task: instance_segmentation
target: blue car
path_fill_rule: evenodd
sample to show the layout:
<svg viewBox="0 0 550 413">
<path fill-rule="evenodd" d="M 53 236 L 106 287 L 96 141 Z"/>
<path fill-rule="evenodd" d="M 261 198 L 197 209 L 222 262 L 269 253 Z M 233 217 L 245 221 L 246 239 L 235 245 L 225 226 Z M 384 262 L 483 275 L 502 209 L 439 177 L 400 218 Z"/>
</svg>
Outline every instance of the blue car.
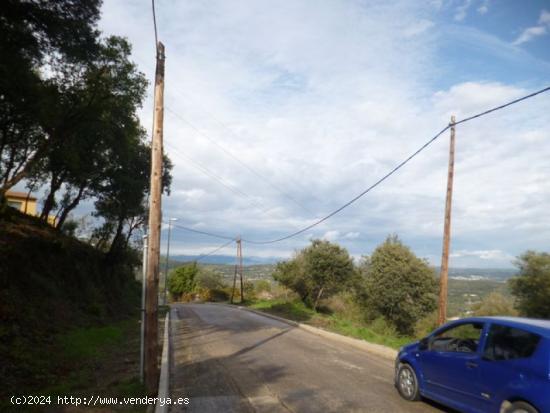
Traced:
<svg viewBox="0 0 550 413">
<path fill-rule="evenodd" d="M 400 350 L 396 360 L 395 379 L 396 388 L 403 398 L 412 401 L 425 397 L 462 412 L 507 413 L 550 413 L 550 321 L 510 317 L 472 317 L 448 323 L 420 341 L 407 345 Z"/>
</svg>

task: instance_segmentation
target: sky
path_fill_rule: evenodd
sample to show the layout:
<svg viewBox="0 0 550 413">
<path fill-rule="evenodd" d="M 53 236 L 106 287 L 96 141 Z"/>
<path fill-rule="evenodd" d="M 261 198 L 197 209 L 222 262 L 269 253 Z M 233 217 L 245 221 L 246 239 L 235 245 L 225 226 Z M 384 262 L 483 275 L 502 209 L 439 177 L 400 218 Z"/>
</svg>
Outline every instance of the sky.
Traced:
<svg viewBox="0 0 550 413">
<path fill-rule="evenodd" d="M 158 35 L 166 50 L 164 139 L 166 152 L 174 163 L 172 193 L 163 198 L 163 218 L 177 218 L 176 225 L 257 241 L 276 239 L 309 225 L 355 197 L 449 124 L 451 115 L 463 118 L 550 85 L 550 1 L 499 0 L 368 1 L 350 0 L 232 0 L 156 0 Z M 480 119 L 457 126 L 450 267 L 510 267 L 515 258 L 527 249 L 548 250 L 550 235 L 550 116 L 550 92 Z M 396 234 L 418 255 L 439 266 L 441 257 L 449 140 L 448 131 L 392 177 L 336 216 L 292 239 L 267 245 L 243 244 L 244 256 L 287 258 L 317 237 L 343 245 L 357 259 L 372 252 L 389 234 Z M 99 25 L 104 34 L 126 36 L 133 45 L 133 60 L 152 82 L 154 73 L 155 45 L 150 1 L 105 0 Z M 173 228 L 170 254 L 205 254 L 226 241 Z M 139 115 L 149 134 L 153 120 L 152 84 Z M 234 244 L 218 253 L 235 255 Z M 163 249 L 167 237 L 163 230 Z"/>
</svg>

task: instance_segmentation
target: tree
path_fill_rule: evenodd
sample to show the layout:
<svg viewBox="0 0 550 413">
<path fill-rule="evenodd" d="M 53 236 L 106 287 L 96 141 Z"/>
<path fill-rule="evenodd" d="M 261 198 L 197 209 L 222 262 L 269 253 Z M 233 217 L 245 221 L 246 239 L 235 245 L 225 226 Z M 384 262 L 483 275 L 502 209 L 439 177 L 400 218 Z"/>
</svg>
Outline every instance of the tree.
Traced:
<svg viewBox="0 0 550 413">
<path fill-rule="evenodd" d="M 298 294 L 302 302 L 307 303 L 308 301 L 310 292 L 308 278 L 304 270 L 303 255 L 300 251 L 300 253 L 295 253 L 293 258 L 289 261 L 277 262 L 273 275 L 274 280 L 278 282 L 282 285 Z"/>
<path fill-rule="evenodd" d="M 518 312 L 514 308 L 513 301 L 498 292 L 490 292 L 480 303 L 476 303 L 472 308 L 473 312 L 475 316 L 517 316 Z"/>
<path fill-rule="evenodd" d="M 428 266 L 427 262 L 416 257 L 412 251 L 399 240 L 397 236 L 389 236 L 383 243 L 378 246 L 370 257 L 366 258 L 362 266 L 365 279 L 366 300 L 364 304 L 370 318 L 374 319 L 381 316 L 394 325 L 401 334 L 413 334 L 416 320 L 425 316 L 436 308 L 437 284 L 434 271 Z"/>
<path fill-rule="evenodd" d="M 512 292 L 516 299 L 517 307 L 521 314 L 529 317 L 550 319 L 550 254 L 542 252 L 528 251 L 518 257 L 515 264 L 519 269 L 519 275 L 509 280 L 509 284 Z"/>
<path fill-rule="evenodd" d="M 197 285 L 196 278 L 199 271 L 196 263 L 180 266 L 170 272 L 168 280 L 168 289 L 172 296 L 177 299 L 181 298 L 185 294 L 190 294 L 194 292 Z"/>
<path fill-rule="evenodd" d="M 310 246 L 301 251 L 290 261 L 278 264 L 275 271 L 274 279 L 299 294 L 302 301 L 316 310 L 322 298 L 326 298 L 342 290 L 350 281 L 354 273 L 353 261 L 345 249 L 328 241 L 320 240 L 313 240 Z"/>
<path fill-rule="evenodd" d="M 121 165 L 127 156 L 120 156 L 120 151 L 130 146 L 139 145 L 146 136 L 137 119 L 136 112 L 143 99 L 147 82 L 144 77 L 129 60 L 131 49 L 127 41 L 121 38 L 112 36 L 102 41 L 98 46 L 98 52 L 93 60 L 85 64 L 62 65 L 49 80 L 59 90 L 58 97 L 52 105 L 52 116 L 47 127 L 51 131 L 52 138 L 39 167 L 34 169 L 35 180 L 47 183 L 48 187 L 41 216 L 45 220 L 56 209 L 58 226 L 62 226 L 69 213 L 83 200 L 96 195 L 101 191 L 109 173 L 126 165 Z M 55 195 L 63 189 L 60 203 Z"/>
<path fill-rule="evenodd" d="M 99 34 L 95 27 L 99 18 L 100 0 L 80 2 L 71 0 L 22 1 L 18 0 L 4 0 L 0 9 L 0 88 L 0 199 L 8 189 L 28 176 L 43 157 L 53 138 L 51 134 L 53 130 L 47 127 L 45 120 L 52 117 L 52 104 L 57 101 L 57 89 L 47 78 L 51 70 L 51 61 L 55 58 L 69 64 L 86 62 L 93 58 L 97 50 L 96 40 Z"/>
<path fill-rule="evenodd" d="M 200 267 L 197 278 L 197 286 L 204 289 L 213 290 L 217 290 L 222 289 L 226 286 L 222 274 L 219 273 L 207 268 Z"/>
</svg>

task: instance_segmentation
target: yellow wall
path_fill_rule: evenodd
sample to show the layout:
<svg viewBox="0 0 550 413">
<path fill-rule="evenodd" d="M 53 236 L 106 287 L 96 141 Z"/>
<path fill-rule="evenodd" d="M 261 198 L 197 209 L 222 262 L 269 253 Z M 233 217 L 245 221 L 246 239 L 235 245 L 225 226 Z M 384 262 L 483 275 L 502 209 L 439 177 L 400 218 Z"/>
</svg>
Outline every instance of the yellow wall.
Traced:
<svg viewBox="0 0 550 413">
<path fill-rule="evenodd" d="M 26 213 L 33 216 L 37 214 L 37 204 L 36 199 L 32 198 L 27 199 L 19 197 L 10 196 L 9 192 L 6 196 L 8 203 L 8 205 L 14 207 L 18 206 L 18 208 L 21 212 Z"/>
<path fill-rule="evenodd" d="M 33 197 L 29 197 L 28 201 L 26 196 L 22 196 L 18 193 L 19 194 L 12 194 L 11 195 L 9 191 L 6 195 L 7 201 L 9 206 L 17 208 L 20 211 L 29 215 L 36 216 L 38 215 L 37 210 L 37 200 Z M 55 216 L 49 216 L 47 221 L 50 225 L 55 226 Z"/>
</svg>

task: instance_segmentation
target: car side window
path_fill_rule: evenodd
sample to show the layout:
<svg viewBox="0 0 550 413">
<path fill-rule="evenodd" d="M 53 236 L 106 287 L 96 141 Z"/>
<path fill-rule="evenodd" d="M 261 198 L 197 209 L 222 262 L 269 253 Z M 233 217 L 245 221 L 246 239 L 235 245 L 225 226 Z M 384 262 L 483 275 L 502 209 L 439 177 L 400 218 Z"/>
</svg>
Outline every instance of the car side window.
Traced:
<svg viewBox="0 0 550 413">
<path fill-rule="evenodd" d="M 434 351 L 445 352 L 457 352 L 472 353 L 477 351 L 479 344 L 481 334 L 483 327 L 483 323 L 465 323 L 445 330 L 437 334 L 431 341 L 430 349 Z"/>
<path fill-rule="evenodd" d="M 496 324 L 492 324 L 489 331 L 483 355 L 484 360 L 498 361 L 525 358 L 530 357 L 535 351 L 540 340 L 540 336 L 521 329 Z"/>
</svg>

